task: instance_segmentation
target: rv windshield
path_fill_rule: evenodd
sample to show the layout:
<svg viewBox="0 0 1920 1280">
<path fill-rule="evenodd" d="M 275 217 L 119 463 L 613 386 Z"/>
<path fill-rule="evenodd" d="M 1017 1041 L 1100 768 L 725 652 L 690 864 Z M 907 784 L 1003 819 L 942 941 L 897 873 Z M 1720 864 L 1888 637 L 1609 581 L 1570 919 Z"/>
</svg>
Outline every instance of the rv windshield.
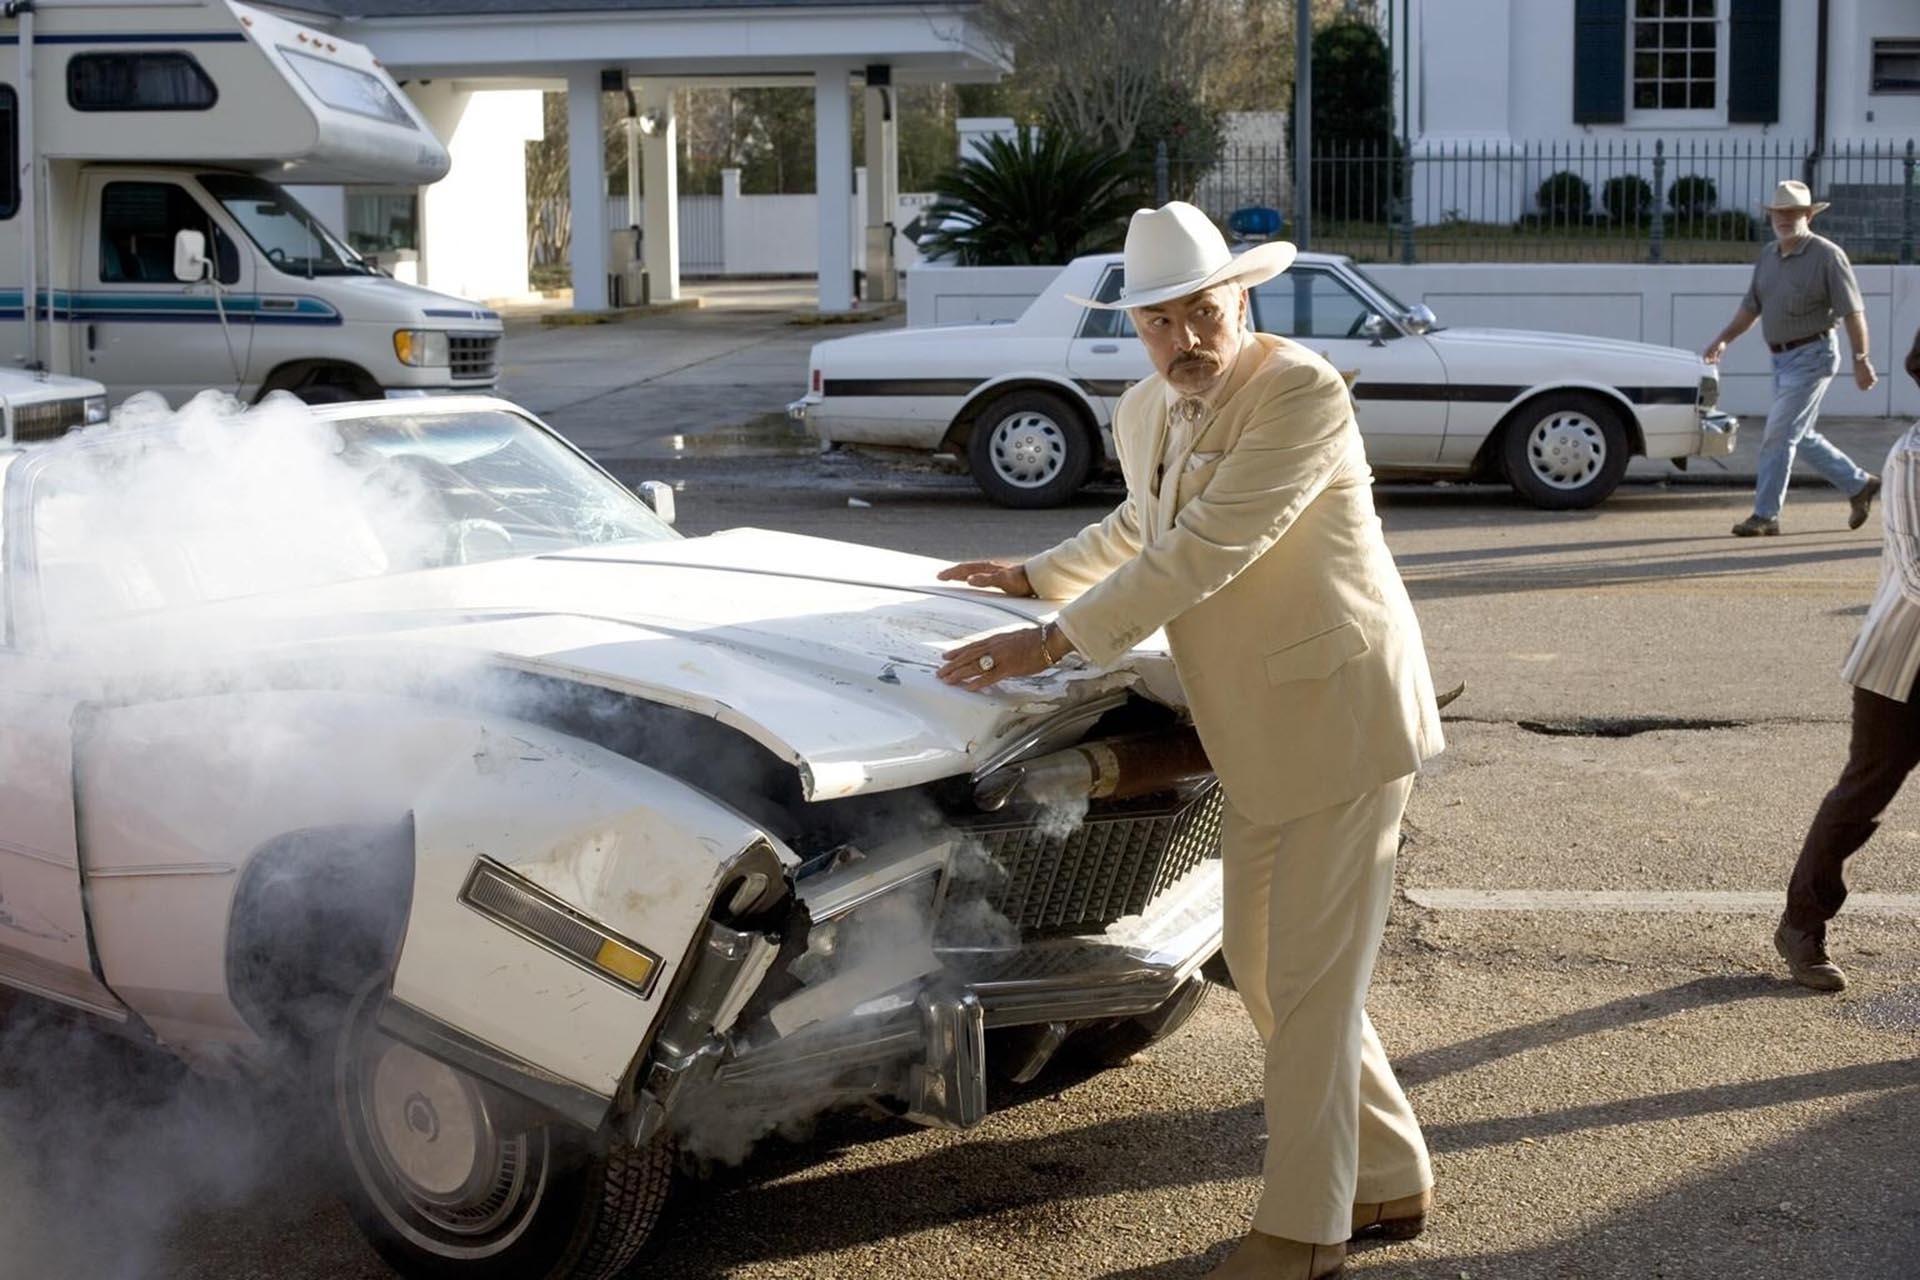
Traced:
<svg viewBox="0 0 1920 1280">
<path fill-rule="evenodd" d="M 209 173 L 197 175 L 200 184 L 224 206 L 258 248 L 278 269 L 289 274 L 308 277 L 333 275 L 374 274 L 374 268 L 334 235 L 286 191 L 272 183 L 250 175 Z"/>
</svg>

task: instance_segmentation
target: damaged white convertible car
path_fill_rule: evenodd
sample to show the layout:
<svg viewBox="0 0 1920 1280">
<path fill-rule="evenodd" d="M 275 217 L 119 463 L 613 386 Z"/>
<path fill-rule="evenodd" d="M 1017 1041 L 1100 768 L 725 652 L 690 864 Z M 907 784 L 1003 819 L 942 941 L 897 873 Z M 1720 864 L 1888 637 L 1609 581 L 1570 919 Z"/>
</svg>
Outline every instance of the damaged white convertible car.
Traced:
<svg viewBox="0 0 1920 1280">
<path fill-rule="evenodd" d="M 920 1124 L 966 1127 L 982 1117 L 988 1070 L 1030 1079 L 1064 1043 L 1114 1061 L 1165 1035 L 1192 1013 L 1220 943 L 1219 790 L 1186 720 L 1165 651 L 1150 642 L 1113 673 L 1071 668 L 980 696 L 936 681 L 939 653 L 964 638 L 1043 617 L 1045 606 L 937 584 L 930 560 L 755 530 L 680 538 L 662 493 L 643 502 L 514 405 L 471 399 L 332 407 L 236 433 L 118 423 L 33 449 L 0 446 L 0 983 L 92 1014 L 207 1071 L 247 1075 L 296 1059 L 314 1065 L 358 1224 L 406 1275 L 611 1277 L 657 1227 L 677 1144 L 730 1154 L 791 1115 L 831 1104 L 879 1103 Z M 273 448 L 272 473 L 152 512 L 141 493 L 172 491 Z"/>
</svg>

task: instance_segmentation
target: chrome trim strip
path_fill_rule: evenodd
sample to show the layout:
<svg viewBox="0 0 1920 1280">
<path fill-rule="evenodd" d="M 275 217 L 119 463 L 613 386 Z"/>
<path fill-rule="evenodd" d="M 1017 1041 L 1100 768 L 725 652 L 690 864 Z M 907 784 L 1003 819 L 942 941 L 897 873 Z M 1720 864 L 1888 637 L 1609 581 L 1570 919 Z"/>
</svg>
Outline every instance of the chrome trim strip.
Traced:
<svg viewBox="0 0 1920 1280">
<path fill-rule="evenodd" d="M 1129 696 L 1125 691 L 1096 698 L 1088 702 L 1065 708 L 997 748 L 974 769 L 970 779 L 977 783 L 988 774 L 1015 761 L 1055 734 L 1089 727 L 1102 716 L 1126 703 Z"/>
<path fill-rule="evenodd" d="M 118 1022 L 126 1022 L 129 1015 L 125 1009 L 101 1004 L 51 987 L 14 974 L 0 974 L 0 986 L 10 987 L 27 994 L 70 1006 Z M 4 966 L 5 961 L 0 961 L 0 966 Z"/>
<path fill-rule="evenodd" d="M 156 864 L 149 866 L 127 866 L 90 869 L 85 873 L 89 879 L 171 876 L 214 876 L 235 874 L 237 868 L 233 864 L 216 862 L 200 863 Z"/>
<path fill-rule="evenodd" d="M 509 1092 L 533 1102 L 587 1131 L 599 1129 L 613 1100 L 497 1048 L 387 994 L 375 1019 L 380 1029 L 397 1040 Z"/>
<path fill-rule="evenodd" d="M 74 870 L 76 866 L 75 860 L 61 858 L 41 850 L 0 840 L 0 855 L 12 855 L 65 870 Z"/>
</svg>

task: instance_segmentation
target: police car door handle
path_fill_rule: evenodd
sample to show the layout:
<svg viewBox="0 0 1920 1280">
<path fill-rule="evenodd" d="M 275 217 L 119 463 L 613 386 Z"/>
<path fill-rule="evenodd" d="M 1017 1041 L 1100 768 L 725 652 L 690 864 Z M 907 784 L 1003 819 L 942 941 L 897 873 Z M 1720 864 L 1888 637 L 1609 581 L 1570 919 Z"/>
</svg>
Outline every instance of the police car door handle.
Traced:
<svg viewBox="0 0 1920 1280">
<path fill-rule="evenodd" d="M 1110 354 L 1117 353 L 1119 349 L 1118 344 L 1104 343 L 1097 343 L 1090 348 L 1092 352 L 1098 354 Z"/>
</svg>

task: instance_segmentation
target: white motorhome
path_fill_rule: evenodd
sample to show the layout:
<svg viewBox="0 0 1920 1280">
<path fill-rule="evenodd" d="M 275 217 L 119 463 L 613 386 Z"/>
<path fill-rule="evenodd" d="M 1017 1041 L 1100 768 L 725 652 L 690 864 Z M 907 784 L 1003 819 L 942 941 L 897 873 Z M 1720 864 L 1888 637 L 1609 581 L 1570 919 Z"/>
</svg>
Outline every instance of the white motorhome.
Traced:
<svg viewBox="0 0 1920 1280">
<path fill-rule="evenodd" d="M 176 403 L 207 387 L 222 387 L 249 401 L 282 389 L 314 402 L 491 389 L 495 384 L 501 326 L 496 313 L 466 301 L 402 283 L 372 268 L 277 183 L 425 184 L 446 174 L 450 157 L 421 115 L 367 49 L 271 13 L 227 0 L 38 0 L 0 20 L 0 46 L 17 46 L 17 67 L 0 57 L 0 262 L 0 350 L 28 367 L 98 379 L 115 402 L 138 390 L 154 389 Z"/>
</svg>

